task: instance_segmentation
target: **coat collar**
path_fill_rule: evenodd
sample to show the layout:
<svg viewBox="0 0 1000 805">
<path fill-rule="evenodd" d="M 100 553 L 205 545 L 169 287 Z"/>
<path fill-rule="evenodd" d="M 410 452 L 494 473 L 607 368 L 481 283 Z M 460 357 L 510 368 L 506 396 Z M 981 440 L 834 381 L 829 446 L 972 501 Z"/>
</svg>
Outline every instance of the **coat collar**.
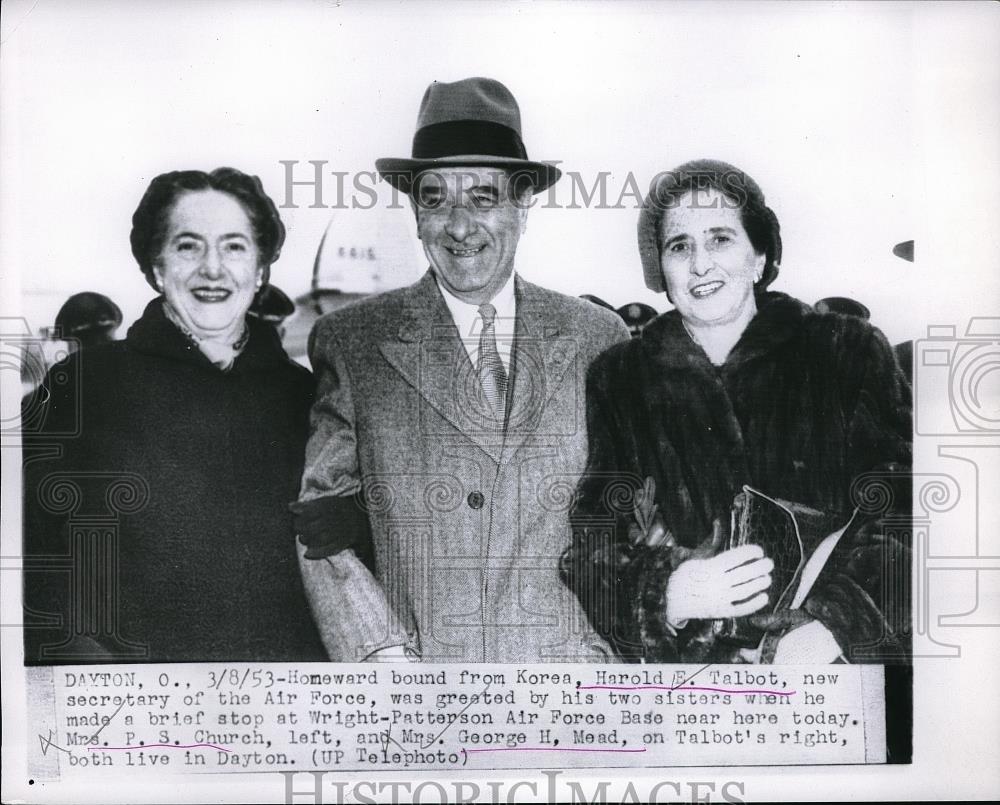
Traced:
<svg viewBox="0 0 1000 805">
<path fill-rule="evenodd" d="M 399 314 L 400 323 L 395 335 L 379 344 L 382 354 L 403 378 L 415 388 L 432 408 L 499 463 L 503 456 L 510 456 L 534 431 L 546 403 L 560 386 L 575 358 L 560 337 L 560 327 L 552 319 L 550 301 L 542 289 L 515 276 L 517 316 L 515 344 L 512 359 L 506 435 L 493 433 L 478 426 L 468 413 L 473 404 L 464 402 L 478 390 L 478 378 L 432 273 L 428 271 L 419 281 L 409 288 Z"/>
<path fill-rule="evenodd" d="M 766 354 L 795 336 L 810 308 L 798 300 L 780 292 L 767 292 L 758 297 L 758 310 L 726 360 L 723 368 L 736 367 Z M 674 309 L 658 317 L 644 329 L 641 338 L 641 348 L 653 364 L 666 368 L 690 368 L 694 366 L 712 366 L 701 347 L 694 343 L 684 327 L 679 313 Z"/>
<path fill-rule="evenodd" d="M 209 370 L 222 372 L 164 315 L 162 297 L 157 297 L 148 303 L 141 317 L 129 328 L 126 339 L 128 347 L 137 352 L 171 359 L 200 366 Z M 270 370 L 290 362 L 273 327 L 252 317 L 246 317 L 250 334 L 246 345 L 228 373 L 239 373 Z"/>
</svg>

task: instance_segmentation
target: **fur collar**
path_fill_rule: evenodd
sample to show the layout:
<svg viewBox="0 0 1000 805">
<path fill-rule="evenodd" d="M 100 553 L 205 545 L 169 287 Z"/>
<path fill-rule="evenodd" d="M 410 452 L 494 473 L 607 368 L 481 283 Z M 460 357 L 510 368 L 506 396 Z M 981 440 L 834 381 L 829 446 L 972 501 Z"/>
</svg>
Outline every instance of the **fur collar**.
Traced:
<svg viewBox="0 0 1000 805">
<path fill-rule="evenodd" d="M 721 368 L 738 366 L 770 352 L 776 347 L 792 338 L 800 329 L 811 308 L 798 300 L 780 292 L 767 292 L 758 297 L 758 310 Z M 652 365 L 667 369 L 699 368 L 715 370 L 702 348 L 692 341 L 683 325 L 680 314 L 674 309 L 659 316 L 643 330 L 640 340 L 640 348 Z"/>
</svg>

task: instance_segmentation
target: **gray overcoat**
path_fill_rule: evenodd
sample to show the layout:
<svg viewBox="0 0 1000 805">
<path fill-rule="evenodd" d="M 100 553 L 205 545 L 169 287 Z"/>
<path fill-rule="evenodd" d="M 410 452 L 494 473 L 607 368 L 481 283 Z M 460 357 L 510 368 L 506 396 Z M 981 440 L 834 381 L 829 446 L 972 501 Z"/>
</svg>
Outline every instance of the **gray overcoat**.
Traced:
<svg viewBox="0 0 1000 805">
<path fill-rule="evenodd" d="M 606 660 L 606 646 L 592 631 L 575 598 L 559 580 L 558 561 L 571 540 L 567 513 L 586 460 L 585 376 L 588 365 L 604 349 L 629 337 L 623 323 L 613 314 L 585 301 L 552 292 L 516 278 L 517 313 L 506 430 L 499 430 L 480 415 L 484 405 L 479 380 L 431 271 L 412 286 L 367 299 L 322 317 L 311 334 L 309 352 L 319 386 L 313 413 L 298 512 L 301 569 L 315 617 L 331 660 L 357 661 L 386 646 L 399 645 L 426 661 L 515 662 Z"/>
</svg>

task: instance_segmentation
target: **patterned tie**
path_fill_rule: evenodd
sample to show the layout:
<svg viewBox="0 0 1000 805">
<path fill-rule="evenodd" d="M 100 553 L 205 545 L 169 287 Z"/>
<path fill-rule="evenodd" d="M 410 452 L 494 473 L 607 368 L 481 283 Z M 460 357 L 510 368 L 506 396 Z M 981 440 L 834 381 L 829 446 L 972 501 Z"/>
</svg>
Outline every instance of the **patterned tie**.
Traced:
<svg viewBox="0 0 1000 805">
<path fill-rule="evenodd" d="M 492 409 L 494 421 L 502 427 L 505 419 L 506 402 L 507 375 L 497 348 L 494 323 L 496 314 L 495 307 L 487 302 L 479 306 L 479 312 L 483 320 L 483 326 L 480 339 L 477 371 L 484 394 Z"/>
</svg>

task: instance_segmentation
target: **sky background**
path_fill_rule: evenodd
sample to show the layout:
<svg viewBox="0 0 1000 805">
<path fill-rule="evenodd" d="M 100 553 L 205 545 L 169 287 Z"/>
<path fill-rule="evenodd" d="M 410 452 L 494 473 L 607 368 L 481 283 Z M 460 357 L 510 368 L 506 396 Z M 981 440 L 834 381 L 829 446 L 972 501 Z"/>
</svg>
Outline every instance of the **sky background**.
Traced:
<svg viewBox="0 0 1000 805">
<path fill-rule="evenodd" d="M 644 289 L 635 241 L 636 201 L 628 175 L 644 193 L 653 174 L 693 158 L 712 157 L 732 162 L 756 177 L 781 221 L 785 247 L 782 273 L 774 287 L 811 302 L 832 294 L 862 300 L 893 342 L 922 335 L 928 322 L 960 322 L 1000 298 L 996 268 L 998 147 L 997 15 L 992 4 L 907 4 L 484 3 L 232 2 L 67 2 L 5 3 L 0 62 L 2 81 L 0 244 L 6 315 L 16 308 L 34 330 L 51 323 L 60 304 L 73 291 L 96 290 L 114 297 L 131 322 L 152 295 L 129 252 L 130 217 L 150 178 L 166 170 L 231 165 L 258 175 L 278 205 L 286 204 L 284 160 L 297 160 L 295 179 L 312 177 L 311 160 L 326 160 L 325 203 L 337 196 L 333 172 L 371 171 L 380 156 L 408 156 L 420 98 L 429 82 L 484 74 L 506 82 L 520 102 L 527 152 L 578 173 L 588 187 L 606 171 L 609 206 L 625 191 L 622 208 L 534 209 L 518 254 L 518 270 L 528 279 L 571 294 L 594 293 L 617 305 L 638 299 L 665 311 L 667 300 Z M 310 187 L 297 187 L 282 214 L 289 236 L 271 279 L 293 296 L 307 290 L 319 241 L 330 222 L 337 233 L 369 225 L 374 212 L 315 209 Z M 426 266 L 415 238 L 404 246 L 400 275 L 417 277 Z M 408 208 L 382 213 L 399 232 L 414 232 Z M 894 243 L 917 240 L 916 264 L 891 255 Z M 566 177 L 557 187 L 556 204 L 570 205 L 572 184 Z"/>
</svg>

